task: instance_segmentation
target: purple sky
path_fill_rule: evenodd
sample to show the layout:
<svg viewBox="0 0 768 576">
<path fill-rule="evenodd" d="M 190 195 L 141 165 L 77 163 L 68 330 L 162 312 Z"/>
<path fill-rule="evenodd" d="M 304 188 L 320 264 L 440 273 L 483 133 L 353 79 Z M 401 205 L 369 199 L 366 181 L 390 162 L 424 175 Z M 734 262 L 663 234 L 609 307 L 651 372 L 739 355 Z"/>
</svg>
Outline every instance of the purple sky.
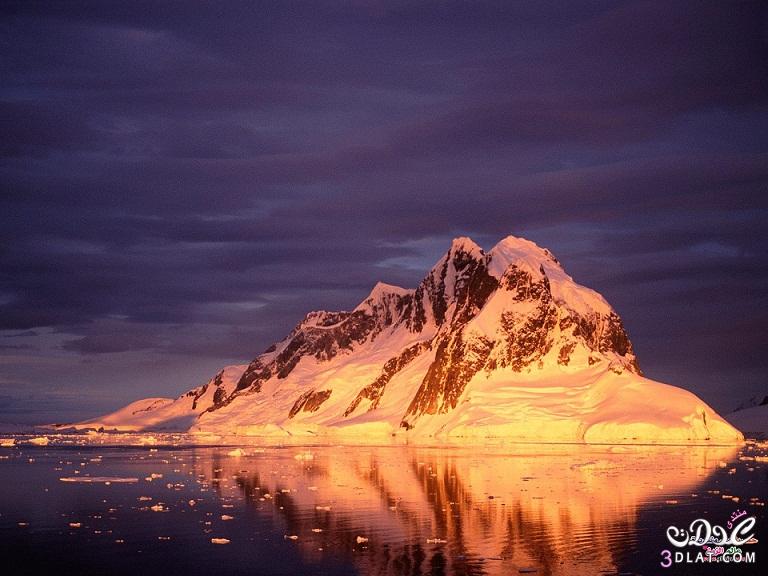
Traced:
<svg viewBox="0 0 768 576">
<path fill-rule="evenodd" d="M 468 235 L 487 248 L 509 233 L 526 237 L 553 251 L 576 280 L 601 292 L 623 317 L 646 375 L 689 388 L 722 412 L 755 394 L 768 393 L 768 3 L 756 2 L 376 2 L 63 2 L 22 1 L 2 3 L 0 74 L 0 422 L 62 421 L 100 413 L 142 396 L 172 396 L 203 382 L 224 364 L 246 362 L 287 332 L 310 309 L 351 309 L 378 280 L 413 287 L 457 235 Z"/>
</svg>

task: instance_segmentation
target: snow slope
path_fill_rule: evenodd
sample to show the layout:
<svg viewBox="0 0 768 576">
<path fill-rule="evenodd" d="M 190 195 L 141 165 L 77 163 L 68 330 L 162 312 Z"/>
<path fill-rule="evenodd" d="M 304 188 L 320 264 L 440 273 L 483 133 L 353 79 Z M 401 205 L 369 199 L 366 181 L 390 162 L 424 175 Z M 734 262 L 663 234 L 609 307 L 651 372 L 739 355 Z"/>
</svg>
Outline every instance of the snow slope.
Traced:
<svg viewBox="0 0 768 576">
<path fill-rule="evenodd" d="M 137 416 L 129 408 L 78 426 L 108 423 L 114 428 L 159 426 L 168 421 L 189 422 L 189 431 L 202 434 L 243 435 L 280 439 L 370 441 L 457 442 L 485 440 L 637 443 L 740 442 L 743 436 L 691 392 L 643 378 L 622 321 L 601 295 L 574 282 L 551 253 L 527 240 L 508 236 L 487 253 L 469 238 L 458 238 L 414 290 L 379 283 L 352 312 L 311 312 L 284 338 L 244 367 L 231 368 L 215 398 L 198 388 L 172 402 L 166 401 Z M 190 407 L 189 398 L 201 395 L 203 409 Z"/>
<path fill-rule="evenodd" d="M 247 366 L 227 366 L 205 384 L 186 393 L 175 399 L 167 398 L 149 398 L 136 401 L 110 414 L 73 424 L 60 425 L 59 428 L 93 429 L 126 432 L 149 431 L 187 431 L 202 412 L 213 407 L 219 401 L 231 393 Z"/>
</svg>

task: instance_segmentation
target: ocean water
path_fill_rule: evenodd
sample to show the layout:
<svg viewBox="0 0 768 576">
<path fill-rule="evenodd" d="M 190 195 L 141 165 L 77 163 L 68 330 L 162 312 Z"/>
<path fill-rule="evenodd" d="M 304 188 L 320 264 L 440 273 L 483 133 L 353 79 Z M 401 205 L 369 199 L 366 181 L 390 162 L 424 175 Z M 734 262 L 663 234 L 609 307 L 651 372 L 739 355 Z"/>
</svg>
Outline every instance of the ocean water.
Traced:
<svg viewBox="0 0 768 576">
<path fill-rule="evenodd" d="M 177 435 L 148 446 L 92 446 L 77 438 L 58 437 L 45 447 L 28 443 L 30 438 L 16 437 L 16 446 L 0 447 L 0 554 L 4 574 L 142 575 L 421 575 L 768 574 L 768 531 L 764 504 L 768 497 L 768 444 L 750 443 L 742 447 L 678 447 L 547 445 L 470 446 L 442 448 L 331 446 L 313 447 L 195 446 Z M 754 563 L 675 563 L 664 569 L 664 550 L 695 555 L 701 547 L 674 548 L 666 537 L 668 527 L 686 528 L 697 518 L 722 527 L 739 514 L 737 521 L 755 517 L 754 541 L 741 549 L 754 554 Z"/>
</svg>

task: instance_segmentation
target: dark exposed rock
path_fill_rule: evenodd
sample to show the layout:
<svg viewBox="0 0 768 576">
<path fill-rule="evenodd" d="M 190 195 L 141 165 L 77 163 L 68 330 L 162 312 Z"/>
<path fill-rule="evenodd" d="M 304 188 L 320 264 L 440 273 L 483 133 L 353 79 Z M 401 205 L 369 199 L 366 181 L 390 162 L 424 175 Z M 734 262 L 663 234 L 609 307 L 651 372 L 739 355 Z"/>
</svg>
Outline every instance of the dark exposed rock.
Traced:
<svg viewBox="0 0 768 576">
<path fill-rule="evenodd" d="M 459 325 L 464 325 L 477 315 L 490 297 L 499 286 L 499 281 L 494 277 L 490 275 L 484 262 L 474 260 L 467 265 L 467 274 L 457 279 L 454 290 L 456 306 L 452 323 Z"/>
<path fill-rule="evenodd" d="M 214 393 L 213 402 L 213 406 L 220 406 L 224 401 L 226 397 L 226 391 L 222 388 L 217 388 Z"/>
<path fill-rule="evenodd" d="M 486 258 L 478 258 L 469 252 L 459 249 L 453 255 L 453 265 L 456 275 L 453 279 L 453 303 L 455 307 L 448 331 L 438 337 L 435 359 L 430 366 L 417 392 L 407 410 L 402 425 L 407 427 L 409 418 L 427 414 L 444 413 L 455 407 L 468 382 L 486 364 L 494 343 L 487 338 L 475 336 L 464 337 L 463 332 L 465 325 L 476 316 L 499 285 L 499 281 L 488 273 Z"/>
<path fill-rule="evenodd" d="M 326 361 L 333 358 L 342 351 L 351 350 L 355 344 L 364 342 L 371 333 L 377 326 L 374 317 L 363 311 L 358 311 L 348 314 L 344 319 L 328 327 L 319 328 L 310 326 L 301 329 L 282 352 L 276 357 L 277 378 L 285 378 L 293 369 L 303 357 L 312 356 L 321 361 Z"/>
<path fill-rule="evenodd" d="M 552 331 L 558 323 L 558 310 L 553 301 L 548 277 L 543 272 L 541 277 L 535 281 L 531 273 L 512 264 L 502 278 L 502 285 L 506 290 L 514 293 L 513 299 L 517 302 L 537 302 L 536 307 L 526 315 L 513 312 L 503 312 L 501 320 L 501 327 L 505 337 L 505 347 L 500 351 L 499 362 L 502 367 L 510 366 L 514 370 L 519 372 L 527 366 L 542 359 L 549 351 L 553 344 Z"/>
<path fill-rule="evenodd" d="M 386 386 L 394 375 L 398 373 L 424 351 L 428 350 L 430 346 L 429 342 L 421 342 L 408 347 L 396 357 L 392 358 L 385 363 L 379 376 L 373 382 L 362 389 L 344 412 L 345 417 L 350 415 L 357 407 L 363 399 L 367 399 L 371 401 L 369 411 L 376 409 Z"/>
<path fill-rule="evenodd" d="M 582 340 L 590 350 L 606 354 L 611 353 L 617 354 L 625 359 L 624 367 L 637 374 L 642 374 L 635 358 L 631 343 L 620 318 L 615 312 L 605 315 L 594 314 L 589 317 L 583 317 L 570 310 L 569 315 L 560 320 L 561 331 L 574 326 L 572 334 Z M 597 360 L 592 360 L 589 364 L 594 364 Z"/>
<path fill-rule="evenodd" d="M 197 407 L 197 403 L 202 396 L 204 395 L 208 388 L 208 384 L 205 384 L 196 391 L 194 390 L 187 394 L 195 396 L 194 397 L 192 405 L 192 409 L 195 410 Z"/>
<path fill-rule="evenodd" d="M 487 338 L 472 337 L 465 341 L 460 331 L 441 340 L 437 347 L 435 359 L 430 366 L 419 389 L 407 410 L 402 425 L 407 427 L 409 416 L 417 417 L 423 414 L 431 414 L 444 413 L 455 407 L 467 383 L 484 366 L 493 345 Z"/>
<path fill-rule="evenodd" d="M 557 322 L 557 308 L 550 302 L 545 300 L 538 305 L 533 313 L 529 315 L 521 322 L 514 313 L 505 312 L 502 316 L 502 329 L 505 334 L 506 348 L 502 353 L 500 359 L 501 367 L 509 366 L 514 370 L 519 372 L 527 366 L 539 360 L 548 353 L 553 344 L 551 332 Z"/>
<path fill-rule="evenodd" d="M 293 331 L 289 342 L 275 358 L 265 363 L 263 356 L 258 357 L 249 365 L 236 386 L 236 393 L 248 389 L 253 392 L 260 392 L 261 384 L 274 375 L 281 379 L 286 378 L 296 366 L 302 358 L 312 356 L 322 361 L 330 360 L 342 351 L 351 350 L 354 344 L 363 342 L 376 327 L 375 318 L 363 311 L 331 313 L 317 312 L 309 314 Z"/>
<path fill-rule="evenodd" d="M 293 418 L 300 411 L 308 412 L 309 413 L 317 411 L 320 407 L 332 394 L 332 390 L 323 390 L 315 392 L 313 389 L 302 394 L 296 401 L 289 412 L 289 418 Z"/>
<path fill-rule="evenodd" d="M 236 392 L 251 388 L 255 393 L 260 391 L 262 383 L 269 379 L 272 375 L 272 370 L 270 366 L 265 366 L 260 356 L 250 363 L 248 367 L 239 380 L 236 387 Z"/>
<path fill-rule="evenodd" d="M 558 364 L 565 366 L 569 365 L 570 360 L 570 356 L 576 347 L 576 342 L 568 342 L 567 344 L 563 345 L 560 349 L 558 356 Z"/>
</svg>

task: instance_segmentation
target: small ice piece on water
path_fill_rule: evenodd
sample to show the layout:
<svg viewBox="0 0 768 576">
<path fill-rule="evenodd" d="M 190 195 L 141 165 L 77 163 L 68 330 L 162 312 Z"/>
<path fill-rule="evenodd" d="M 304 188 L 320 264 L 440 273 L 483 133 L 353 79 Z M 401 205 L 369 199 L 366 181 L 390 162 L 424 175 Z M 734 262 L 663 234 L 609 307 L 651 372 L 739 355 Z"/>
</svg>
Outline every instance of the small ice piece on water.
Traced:
<svg viewBox="0 0 768 576">
<path fill-rule="evenodd" d="M 218 538 L 214 537 L 210 539 L 213 544 L 229 544 L 230 540 L 226 538 Z"/>
<path fill-rule="evenodd" d="M 194 499 L 190 499 L 188 502 L 189 506 L 194 506 L 196 505 L 196 501 Z"/>
<path fill-rule="evenodd" d="M 370 540 L 366 537 L 357 535 L 359 536 L 356 537 L 356 543 L 358 543 L 359 544 L 368 542 Z"/>
<path fill-rule="evenodd" d="M 45 446 L 49 444 L 50 440 L 49 438 L 45 436 L 40 436 L 42 437 L 37 437 L 29 439 L 29 443 L 36 445 Z"/>
<path fill-rule="evenodd" d="M 224 514 L 225 515 L 221 515 L 221 520 L 226 521 L 233 520 L 234 518 L 233 516 Z"/>
<path fill-rule="evenodd" d="M 298 540 L 298 536 L 296 535 L 284 535 L 284 539 L 297 540 Z"/>
<path fill-rule="evenodd" d="M 105 477 L 97 476 L 99 477 L 81 476 L 74 476 L 70 477 L 60 477 L 59 480 L 63 482 L 84 483 L 103 483 L 107 484 L 114 483 L 134 483 L 138 482 L 138 478 L 132 477 Z"/>
<path fill-rule="evenodd" d="M 312 532 L 317 533 L 319 533 L 323 531 L 323 529 L 321 528 L 312 528 Z"/>
<path fill-rule="evenodd" d="M 427 538 L 426 542 L 429 544 L 442 544 L 447 543 L 447 540 L 439 538 Z"/>
<path fill-rule="evenodd" d="M 315 508 L 316 510 L 329 511 L 331 510 L 331 506 L 315 506 Z"/>
<path fill-rule="evenodd" d="M 306 488 L 311 491 L 316 491 L 318 490 L 317 486 L 310 486 Z"/>
<path fill-rule="evenodd" d="M 70 528 L 79 528 L 81 527 L 81 523 L 79 522 L 70 522 L 69 525 Z"/>
<path fill-rule="evenodd" d="M 2 438 L 1 440 L 0 438 L 0 447 L 11 447 L 15 446 L 15 439 L 11 438 L 11 439 Z"/>
<path fill-rule="evenodd" d="M 306 452 L 298 453 L 293 457 L 297 460 L 301 460 L 305 461 L 312 460 L 314 459 L 314 455 L 309 451 L 304 451 Z"/>
<path fill-rule="evenodd" d="M 245 451 L 240 448 L 236 448 L 228 452 L 227 455 L 233 457 L 241 457 L 246 455 Z"/>
<path fill-rule="evenodd" d="M 164 512 L 168 511 L 168 508 L 164 507 L 163 503 L 159 503 L 150 507 L 150 510 L 157 512 Z"/>
</svg>

